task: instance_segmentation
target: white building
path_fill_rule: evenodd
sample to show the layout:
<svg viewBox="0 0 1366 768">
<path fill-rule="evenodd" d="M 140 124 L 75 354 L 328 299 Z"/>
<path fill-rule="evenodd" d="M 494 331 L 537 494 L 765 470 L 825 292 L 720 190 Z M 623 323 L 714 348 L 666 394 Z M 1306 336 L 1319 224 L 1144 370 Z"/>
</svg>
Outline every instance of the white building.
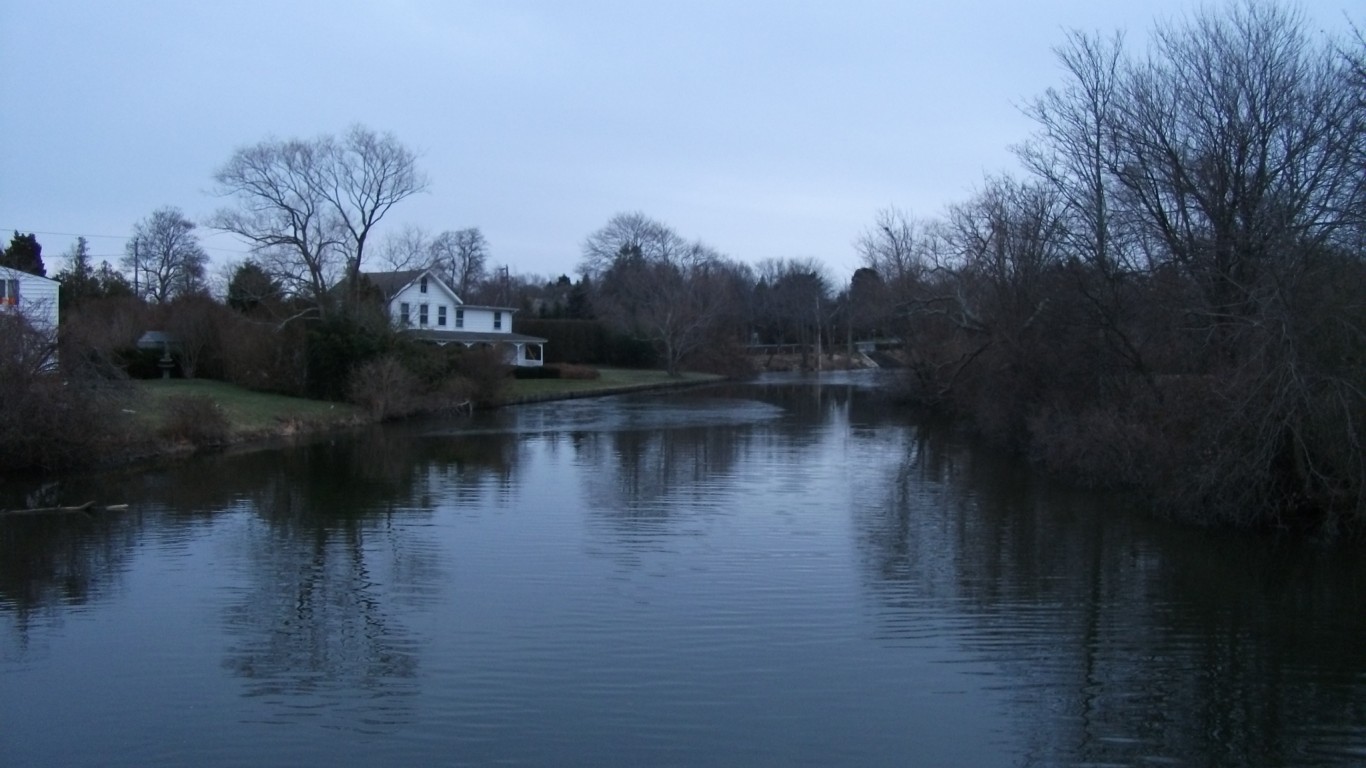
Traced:
<svg viewBox="0 0 1366 768">
<path fill-rule="evenodd" d="M 394 326 L 419 339 L 442 345 L 456 343 L 468 347 L 487 346 L 505 349 L 508 363 L 519 366 L 541 366 L 546 339 L 514 333 L 512 327 L 513 308 L 468 305 L 438 277 L 429 270 L 410 270 L 399 272 L 366 273 L 362 276 L 382 294 L 390 320 Z"/>
<path fill-rule="evenodd" d="M 0 312 L 16 313 L 24 316 L 35 329 L 52 335 L 54 343 L 59 320 L 59 282 L 8 267 L 0 266 Z"/>
</svg>

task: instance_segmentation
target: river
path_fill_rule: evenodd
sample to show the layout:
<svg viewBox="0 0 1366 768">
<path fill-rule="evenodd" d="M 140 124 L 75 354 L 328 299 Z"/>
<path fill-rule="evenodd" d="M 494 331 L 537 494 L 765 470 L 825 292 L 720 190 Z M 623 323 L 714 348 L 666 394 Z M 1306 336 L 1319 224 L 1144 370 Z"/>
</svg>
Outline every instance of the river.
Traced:
<svg viewBox="0 0 1366 768">
<path fill-rule="evenodd" d="M 236 452 L 43 484 L 8 484 L 0 507 L 58 499 L 129 504 L 127 512 L 0 516 L 0 766 L 438 765 L 1037 766 L 1071 765 L 1341 766 L 1366 764 L 1366 566 L 1358 548 L 1180 527 L 1153 519 L 1120 497 L 1064 488 L 945 429 L 918 424 L 886 398 L 875 373 L 765 378 L 755 383 L 514 407 L 464 418 L 377 428 L 293 447 Z"/>
</svg>

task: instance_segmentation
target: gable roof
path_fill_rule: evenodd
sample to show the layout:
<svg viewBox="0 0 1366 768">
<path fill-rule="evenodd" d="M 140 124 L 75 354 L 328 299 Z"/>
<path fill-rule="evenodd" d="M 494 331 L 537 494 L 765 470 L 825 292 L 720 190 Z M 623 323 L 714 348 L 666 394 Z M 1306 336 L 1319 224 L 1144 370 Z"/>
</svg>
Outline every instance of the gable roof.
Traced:
<svg viewBox="0 0 1366 768">
<path fill-rule="evenodd" d="M 24 279 L 43 280 L 54 283 L 60 282 L 53 278 L 37 275 L 7 266 L 0 265 L 0 275 L 7 279 Z"/>
<path fill-rule="evenodd" d="M 422 276 L 426 275 L 441 288 L 454 298 L 458 307 L 467 310 L 492 310 L 513 313 L 519 311 L 514 307 L 466 304 L 462 298 L 436 274 L 429 269 L 419 269 L 393 272 L 369 272 L 360 274 L 380 291 L 386 304 L 405 288 L 414 283 Z"/>
<path fill-rule="evenodd" d="M 430 270 L 420 269 L 391 272 L 372 272 L 362 273 L 362 277 L 366 279 L 380 291 L 386 301 L 390 299 L 404 288 L 415 281 L 423 274 L 428 274 Z M 430 278 L 440 280 L 434 275 L 430 275 Z"/>
</svg>

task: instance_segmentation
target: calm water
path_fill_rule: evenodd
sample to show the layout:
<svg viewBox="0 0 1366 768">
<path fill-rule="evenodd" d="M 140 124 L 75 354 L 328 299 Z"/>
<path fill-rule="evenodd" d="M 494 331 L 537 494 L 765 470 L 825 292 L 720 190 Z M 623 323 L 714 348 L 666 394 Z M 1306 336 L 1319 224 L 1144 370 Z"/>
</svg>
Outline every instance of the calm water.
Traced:
<svg viewBox="0 0 1366 768">
<path fill-rule="evenodd" d="M 883 401 L 868 377 L 768 380 L 753 385 L 520 407 L 465 420 L 390 428 L 303 447 L 211 457 L 172 467 L 4 491 L 49 500 L 130 503 L 128 513 L 0 517 L 0 766 L 97 765 L 1087 765 L 1366 765 L 1366 566 L 1355 551 L 1174 528 L 1124 510 L 1114 499 L 1056 488 L 941 431 L 921 428 Z"/>
</svg>

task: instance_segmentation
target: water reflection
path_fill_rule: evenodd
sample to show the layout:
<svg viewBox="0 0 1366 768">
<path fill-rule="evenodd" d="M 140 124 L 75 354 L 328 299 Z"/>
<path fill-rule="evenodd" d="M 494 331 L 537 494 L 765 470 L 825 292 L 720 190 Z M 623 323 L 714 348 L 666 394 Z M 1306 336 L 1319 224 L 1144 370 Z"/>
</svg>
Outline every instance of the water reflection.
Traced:
<svg viewBox="0 0 1366 768">
<path fill-rule="evenodd" d="M 376 762 L 429 762 L 444 749 L 475 761 L 548 762 L 563 749 L 586 749 L 604 761 L 710 763 L 744 746 L 747 762 L 899 763 L 924 755 L 1007 756 L 1021 765 L 1161 763 L 1327 765 L 1360 763 L 1366 744 L 1366 566 L 1352 551 L 1175 528 L 1131 513 L 1117 498 L 1057 488 L 947 431 L 912 422 L 862 376 L 831 376 L 813 381 L 793 378 L 675 393 L 527 406 L 456 420 L 377 429 L 284 450 L 222 455 L 180 464 L 64 481 L 58 499 L 130 504 L 122 515 L 0 517 L 0 619 L 8 681 L 29 681 L 32 636 L 62 637 L 61 620 L 147 594 L 186 612 L 207 604 L 210 627 L 184 642 L 210 648 L 214 676 L 164 686 L 226 686 L 241 705 L 225 722 L 320 725 L 328 735 L 357 733 L 397 747 Z"/>
<path fill-rule="evenodd" d="M 950 638 L 1008 673 L 1004 685 L 1019 711 L 1039 713 L 1023 731 L 1034 763 L 1126 764 L 1210 755 L 1217 765 L 1306 765 L 1329 758 L 1360 759 L 1366 738 L 1356 726 L 1306 732 L 1305 723 L 1366 723 L 1366 669 L 1365 569 L 1347 553 L 1232 534 L 1173 529 L 1128 512 L 1117 499 L 1050 488 L 1017 465 L 971 448 L 947 433 L 917 428 L 901 432 L 903 461 L 887 468 L 883 482 L 870 484 L 853 509 L 884 640 L 919 648 Z"/>
<path fill-rule="evenodd" d="M 0 516 L 0 616 L 11 613 L 13 622 L 5 622 L 4 630 L 12 639 L 0 645 L 5 652 L 0 660 L 15 656 L 22 657 L 28 652 L 32 623 L 37 616 L 52 616 L 62 608 L 82 605 L 99 598 L 115 586 L 128 558 L 128 554 L 144 530 L 140 516 L 135 514 L 101 512 L 97 513 L 15 514 Z"/>
</svg>

